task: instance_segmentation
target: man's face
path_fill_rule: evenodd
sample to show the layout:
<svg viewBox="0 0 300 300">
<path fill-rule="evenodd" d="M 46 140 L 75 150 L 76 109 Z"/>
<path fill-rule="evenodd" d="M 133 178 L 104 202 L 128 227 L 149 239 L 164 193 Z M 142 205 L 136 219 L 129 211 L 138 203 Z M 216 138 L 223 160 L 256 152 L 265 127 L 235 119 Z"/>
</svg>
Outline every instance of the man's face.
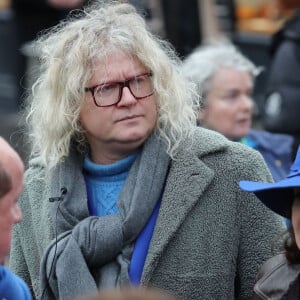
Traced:
<svg viewBox="0 0 300 300">
<path fill-rule="evenodd" d="M 253 86 L 253 81 L 250 75 L 246 72 L 240 71 L 230 68 L 223 68 L 218 71 L 211 80 L 205 101 L 206 105 L 199 113 L 199 118 L 201 126 L 214 130 L 221 133 L 230 139 L 234 140 L 246 136 L 249 132 L 251 125 L 253 109 L 253 102 L 251 97 Z"/>
<path fill-rule="evenodd" d="M 2 155 L 3 161 L 4 162 L 0 161 L 12 179 L 12 189 L 7 193 L 0 199 L 0 263 L 3 263 L 5 258 L 9 251 L 10 247 L 13 225 L 21 221 L 22 215 L 19 205 L 18 207 L 17 199 L 23 189 L 23 179 L 24 167 L 22 162 L 18 156 L 14 153 L 12 149 L 7 148 L 5 144 Z M 0 144 L 2 150 L 2 141 L 1 139 Z"/>
<path fill-rule="evenodd" d="M 122 96 L 120 100 L 117 104 L 106 107 L 97 107 L 90 92 L 86 93 L 86 98 L 80 114 L 80 121 L 90 145 L 93 162 L 105 164 L 114 162 L 125 157 L 139 147 L 149 136 L 155 127 L 157 116 L 157 112 L 155 94 L 143 99 L 138 100 L 133 96 L 128 87 L 124 87 L 122 91 Z M 94 66 L 94 73 L 87 86 L 91 87 L 100 84 L 123 81 L 127 79 L 150 71 L 139 61 L 135 58 L 123 52 L 108 55 L 106 62 L 96 62 Z"/>
</svg>

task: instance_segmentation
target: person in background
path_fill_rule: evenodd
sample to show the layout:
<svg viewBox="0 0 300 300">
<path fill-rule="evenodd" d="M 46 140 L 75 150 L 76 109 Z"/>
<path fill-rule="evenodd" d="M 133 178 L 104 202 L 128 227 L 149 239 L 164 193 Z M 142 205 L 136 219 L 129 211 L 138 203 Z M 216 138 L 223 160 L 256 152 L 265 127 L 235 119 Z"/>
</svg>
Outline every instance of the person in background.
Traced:
<svg viewBox="0 0 300 300">
<path fill-rule="evenodd" d="M 266 299 L 285 299 L 287 300 L 300 299 L 300 209 L 300 147 L 298 147 L 297 155 L 288 175 L 281 181 L 273 183 L 246 181 L 241 181 L 240 186 L 242 190 L 253 193 L 270 209 L 283 217 L 291 219 L 292 226 L 289 228 L 287 237 L 284 243 L 284 253 L 278 254 L 265 262 L 258 274 L 256 283 L 254 287 L 254 296 L 253 300 Z"/>
<path fill-rule="evenodd" d="M 300 72 L 300 0 L 278 0 L 279 4 L 280 12 L 286 21 L 284 23 L 276 33 L 272 35 L 269 49 L 270 59 L 267 75 L 267 80 L 265 86 L 265 103 L 262 110 L 262 124 L 266 130 L 272 132 L 289 134 L 294 137 L 293 156 L 294 157 L 300 142 L 300 124 L 299 120 L 300 108 L 299 104 L 300 90 L 300 81 L 299 77 L 294 75 Z"/>
<path fill-rule="evenodd" d="M 4 264 L 10 248 L 12 231 L 14 225 L 22 220 L 22 214 L 19 206 L 17 202 L 18 197 L 22 191 L 23 187 L 23 178 L 24 168 L 22 160 L 12 147 L 2 138 L 0 136 L 0 218 L 0 299 L 15 300 L 30 300 L 31 298 L 30 292 L 28 287 L 20 277 L 12 273 Z"/>
<path fill-rule="evenodd" d="M 10 260 L 11 269 L 22 276 L 32 288 L 36 299 L 70 299 L 106 289 L 131 285 L 155 287 L 185 299 L 249 299 L 257 270 L 261 263 L 271 256 L 270 242 L 275 233 L 283 229 L 282 220 L 262 205 L 256 197 L 240 190 L 236 182 L 242 179 L 272 181 L 271 176 L 261 156 L 250 148 L 230 141 L 219 134 L 196 126 L 196 109 L 198 98 L 193 86 L 181 75 L 181 62 L 170 43 L 155 36 L 148 30 L 144 19 L 132 5 L 115 1 L 99 1 L 41 36 L 35 45 L 41 58 L 41 73 L 28 100 L 27 111 L 30 139 L 33 143 L 31 157 L 26 175 L 26 188 L 19 201 L 24 216 L 23 221 L 14 228 Z"/>
<path fill-rule="evenodd" d="M 185 76 L 190 79 L 196 84 L 198 92 L 201 96 L 202 101 L 198 117 L 199 124 L 203 127 L 214 130 L 221 133 L 231 140 L 238 141 L 251 147 L 259 151 L 262 155 L 275 181 L 282 179 L 288 174 L 293 157 L 292 158 L 293 136 L 282 134 L 274 134 L 261 130 L 255 130 L 251 128 L 254 104 L 252 97 L 255 76 L 259 74 L 260 70 L 235 47 L 233 45 L 225 43 L 218 43 L 196 48 L 189 56 L 185 58 L 182 69 Z"/>
</svg>

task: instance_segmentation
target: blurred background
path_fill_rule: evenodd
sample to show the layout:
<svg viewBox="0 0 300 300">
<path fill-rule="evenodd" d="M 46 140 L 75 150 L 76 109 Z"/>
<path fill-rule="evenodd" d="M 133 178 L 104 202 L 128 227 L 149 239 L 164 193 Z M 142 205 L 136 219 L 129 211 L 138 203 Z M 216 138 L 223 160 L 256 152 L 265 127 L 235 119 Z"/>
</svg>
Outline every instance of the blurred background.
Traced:
<svg viewBox="0 0 300 300">
<path fill-rule="evenodd" d="M 182 59 L 197 46 L 219 38 L 228 38 L 248 57 L 256 64 L 264 67 L 265 71 L 257 78 L 254 94 L 256 108 L 254 124 L 258 127 L 260 126 L 260 111 L 264 104 L 265 83 L 268 75 L 268 67 L 270 63 L 270 47 L 272 36 L 282 27 L 284 23 L 296 10 L 298 1 L 286 0 L 159 0 L 138 0 L 130 2 L 145 13 L 150 29 L 155 33 L 170 41 Z M 0 0 L 0 135 L 4 136 L 16 149 L 26 161 L 28 148 L 24 134 L 24 120 L 19 116 L 22 109 L 24 92 L 31 87 L 34 78 L 30 71 L 33 66 L 39 63 L 29 44 L 36 36 L 37 32 L 55 24 L 66 16 L 68 10 L 52 11 L 42 5 L 46 1 L 14 0 Z"/>
</svg>

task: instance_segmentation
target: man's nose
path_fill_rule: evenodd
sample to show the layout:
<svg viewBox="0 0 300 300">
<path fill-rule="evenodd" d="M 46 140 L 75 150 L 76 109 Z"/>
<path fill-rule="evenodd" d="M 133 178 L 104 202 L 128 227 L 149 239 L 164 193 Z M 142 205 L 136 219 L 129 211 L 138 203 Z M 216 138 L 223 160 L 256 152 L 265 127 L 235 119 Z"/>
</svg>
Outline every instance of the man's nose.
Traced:
<svg viewBox="0 0 300 300">
<path fill-rule="evenodd" d="M 127 106 L 134 105 L 137 101 L 137 100 L 131 92 L 129 88 L 129 87 L 124 86 L 122 89 L 121 94 L 121 99 L 118 103 L 117 106 Z"/>
</svg>

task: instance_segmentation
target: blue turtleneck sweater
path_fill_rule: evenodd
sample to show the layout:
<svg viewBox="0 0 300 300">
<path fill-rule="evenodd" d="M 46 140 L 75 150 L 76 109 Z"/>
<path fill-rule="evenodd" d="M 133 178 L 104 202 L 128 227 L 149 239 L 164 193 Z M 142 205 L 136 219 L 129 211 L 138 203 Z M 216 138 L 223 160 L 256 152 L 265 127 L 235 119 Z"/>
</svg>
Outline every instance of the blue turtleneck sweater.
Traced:
<svg viewBox="0 0 300 300">
<path fill-rule="evenodd" d="M 84 174 L 87 190 L 89 211 L 91 215 L 102 216 L 113 214 L 118 214 L 119 212 L 117 205 L 117 199 L 130 169 L 138 153 L 134 153 L 124 159 L 109 165 L 96 164 L 87 156 L 85 157 L 83 167 Z"/>
</svg>

